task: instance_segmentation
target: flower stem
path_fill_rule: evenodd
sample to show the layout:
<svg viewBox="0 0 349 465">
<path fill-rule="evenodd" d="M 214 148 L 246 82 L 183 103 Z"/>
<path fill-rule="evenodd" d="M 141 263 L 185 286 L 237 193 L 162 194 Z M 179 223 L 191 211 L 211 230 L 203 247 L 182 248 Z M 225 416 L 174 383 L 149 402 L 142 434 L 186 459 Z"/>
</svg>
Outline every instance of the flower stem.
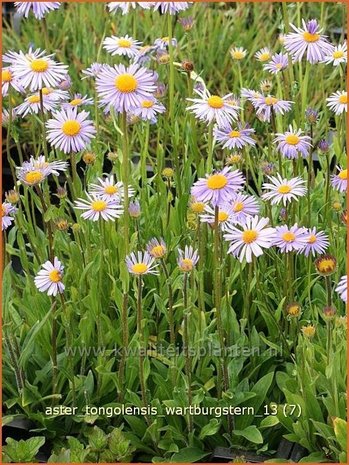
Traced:
<svg viewBox="0 0 349 465">
<path fill-rule="evenodd" d="M 128 142 L 127 119 L 127 115 L 124 111 L 121 118 L 123 137 L 123 161 L 122 165 L 123 171 L 123 176 L 124 198 L 124 227 L 125 249 L 125 257 L 128 253 L 129 249 L 129 214 L 128 210 L 129 206 L 129 194 L 128 190 L 129 182 L 129 151 Z"/>
<path fill-rule="evenodd" d="M 41 205 L 42 205 L 43 215 L 43 221 L 44 227 L 46 223 L 47 225 L 47 232 L 49 244 L 49 254 L 50 260 L 53 264 L 54 257 L 53 242 L 53 236 L 52 223 L 50 219 L 48 219 L 47 223 L 45 220 L 45 215 L 48 210 L 43 194 L 41 189 L 37 184 L 36 189 L 36 191 L 40 199 Z"/>
<path fill-rule="evenodd" d="M 161 265 L 163 269 L 166 278 L 168 289 L 168 296 L 169 294 L 168 301 L 168 314 L 170 333 L 170 342 L 171 344 L 175 344 L 175 327 L 174 323 L 173 302 L 173 292 L 169 274 L 165 261 L 161 258 Z"/>
<path fill-rule="evenodd" d="M 126 390 L 124 375 L 125 375 L 125 369 L 127 356 L 129 339 L 128 316 L 128 293 L 123 294 L 123 299 L 121 313 L 122 337 L 122 352 L 119 370 L 120 390 L 119 396 L 119 400 L 122 401 L 124 397 L 124 393 Z"/>
<path fill-rule="evenodd" d="M 44 154 L 47 161 L 48 159 L 48 151 L 46 138 L 45 129 L 45 118 L 43 100 L 43 94 L 42 89 L 39 90 L 40 104 L 40 109 L 42 120 L 42 130 L 43 146 Z"/>
<path fill-rule="evenodd" d="M 188 322 L 190 311 L 189 313 L 188 300 L 188 273 L 184 273 L 183 295 L 184 313 L 184 325 L 183 332 L 184 345 L 185 363 L 185 369 L 187 378 L 188 392 L 188 400 L 189 408 L 192 404 L 191 376 L 192 368 L 192 363 L 189 348 L 189 337 Z M 193 420 L 191 415 L 189 413 L 188 418 L 188 426 L 189 434 L 191 434 L 193 429 Z"/>
<path fill-rule="evenodd" d="M 173 113 L 174 109 L 174 81 L 175 83 L 174 74 L 174 57 L 172 40 L 173 38 L 173 31 L 172 16 L 168 13 L 167 18 L 168 35 L 169 45 L 169 55 L 170 59 L 169 66 L 170 71 L 169 74 L 169 115 L 170 123 L 172 123 L 174 115 Z"/>
<path fill-rule="evenodd" d="M 139 338 L 139 371 L 140 381 L 142 400 L 143 406 L 146 407 L 148 403 L 147 401 L 146 384 L 144 373 L 145 350 L 143 333 L 142 326 L 143 315 L 142 306 L 142 279 L 140 274 L 137 279 L 137 331 Z"/>
</svg>

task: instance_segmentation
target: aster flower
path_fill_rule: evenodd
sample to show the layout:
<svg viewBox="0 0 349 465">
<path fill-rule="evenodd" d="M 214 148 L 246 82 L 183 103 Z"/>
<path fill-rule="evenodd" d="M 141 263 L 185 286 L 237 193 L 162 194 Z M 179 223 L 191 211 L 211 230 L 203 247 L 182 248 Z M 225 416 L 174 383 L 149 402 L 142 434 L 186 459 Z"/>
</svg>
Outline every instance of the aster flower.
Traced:
<svg viewBox="0 0 349 465">
<path fill-rule="evenodd" d="M 151 59 L 152 54 L 155 50 L 155 46 L 146 45 L 141 47 L 140 47 L 136 54 L 133 58 L 133 63 L 137 63 L 141 66 L 143 66 L 148 63 Z"/>
<path fill-rule="evenodd" d="M 250 135 L 254 134 L 255 130 L 251 128 L 247 124 L 245 125 L 238 123 L 237 127 L 233 128 L 231 124 L 223 128 L 218 128 L 217 126 L 214 130 L 214 134 L 217 141 L 223 143 L 223 148 L 234 149 L 242 149 L 243 147 L 248 145 L 253 146 L 256 144 L 255 140 Z"/>
<path fill-rule="evenodd" d="M 268 179 L 272 182 L 268 183 L 264 183 L 262 187 L 264 191 L 265 189 L 270 191 L 264 194 L 260 197 L 265 200 L 270 200 L 272 205 L 278 204 L 282 202 L 284 206 L 289 202 L 293 200 L 298 200 L 298 197 L 301 197 L 305 195 L 307 190 L 306 190 L 304 181 L 300 177 L 296 177 L 289 180 L 285 178 L 284 179 L 278 174 L 275 176 L 268 176 Z"/>
<path fill-rule="evenodd" d="M 298 28 L 291 24 L 290 25 L 295 32 L 292 32 L 286 35 L 284 41 L 284 45 L 286 49 L 292 56 L 294 61 L 300 61 L 306 53 L 306 59 L 312 64 L 314 64 L 324 60 L 325 56 L 331 51 L 332 45 L 327 41 L 326 36 L 321 34 L 322 31 L 319 27 L 318 22 L 314 19 L 307 22 L 307 23 L 302 19 L 302 28 Z"/>
<path fill-rule="evenodd" d="M 233 59 L 234 60 L 239 61 L 245 58 L 247 53 L 247 49 L 246 51 L 243 47 L 234 47 L 230 49 L 230 54 Z"/>
<path fill-rule="evenodd" d="M 6 230 L 11 224 L 14 220 L 13 215 L 17 212 L 17 208 L 6 201 L 2 203 L 1 213 L 2 231 Z"/>
<path fill-rule="evenodd" d="M 89 184 L 89 192 L 94 195 L 99 197 L 103 200 L 112 200 L 119 201 L 124 198 L 124 187 L 122 182 L 117 182 L 113 175 L 106 178 L 98 178 L 99 184 Z M 133 188 L 130 185 L 128 188 L 128 194 L 129 198 L 133 196 L 135 192 Z"/>
<path fill-rule="evenodd" d="M 2 119 L 1 117 L 2 126 L 5 127 L 10 123 L 10 115 L 9 111 L 5 108 L 3 108 L 2 111 Z M 11 114 L 11 121 L 14 121 L 17 116 L 15 109 L 12 109 Z"/>
<path fill-rule="evenodd" d="M 211 202 L 213 206 L 215 206 L 230 201 L 236 192 L 240 190 L 245 181 L 242 173 L 238 170 L 231 171 L 230 167 L 225 167 L 222 171 L 218 171 L 206 176 L 205 178 L 201 178 L 197 181 L 194 184 L 191 191 L 191 195 L 195 197 L 200 202 Z"/>
<path fill-rule="evenodd" d="M 271 58 L 271 53 L 269 48 L 265 47 L 255 53 L 255 55 L 254 55 L 257 60 L 263 63 L 264 62 L 269 61 Z"/>
<path fill-rule="evenodd" d="M 167 50 L 169 46 L 169 37 L 164 37 L 160 38 L 157 38 L 154 42 L 154 48 L 157 50 Z M 177 40 L 174 38 L 173 37 L 171 43 L 173 48 L 177 47 Z"/>
<path fill-rule="evenodd" d="M 42 155 L 37 158 L 31 156 L 29 161 L 25 161 L 22 165 L 23 166 L 17 169 L 22 170 L 20 169 L 29 170 L 45 170 L 46 176 L 50 175 L 59 176 L 59 172 L 65 172 L 68 168 L 68 163 L 65 161 L 55 160 L 57 161 L 46 161 L 45 156 Z"/>
<path fill-rule="evenodd" d="M 338 91 L 334 93 L 331 96 L 325 100 L 328 102 L 327 105 L 336 115 L 339 115 L 343 113 L 343 112 L 347 112 L 347 92 L 345 91 Z"/>
<path fill-rule="evenodd" d="M 274 54 L 271 59 L 272 60 L 268 63 L 263 65 L 263 69 L 273 74 L 276 74 L 283 70 L 287 68 L 288 64 L 288 56 L 284 54 L 280 53 L 278 54 Z"/>
<path fill-rule="evenodd" d="M 333 66 L 338 66 L 342 63 L 346 63 L 347 61 L 347 45 L 345 41 L 344 43 L 333 47 L 330 53 L 326 55 L 323 61 L 324 63 L 329 64 L 333 63 Z"/>
<path fill-rule="evenodd" d="M 311 229 L 306 230 L 305 237 L 306 242 L 305 247 L 302 251 L 307 258 L 311 253 L 314 257 L 316 253 L 323 254 L 329 245 L 328 236 L 321 231 L 317 232 L 315 227 Z"/>
<path fill-rule="evenodd" d="M 190 17 L 179 18 L 178 22 L 181 24 L 185 32 L 186 32 L 190 31 L 193 27 L 194 23 L 194 19 L 192 16 L 188 16 Z"/>
<path fill-rule="evenodd" d="M 191 110 L 199 120 L 209 123 L 216 122 L 220 128 L 228 125 L 231 120 L 236 120 L 238 116 L 238 112 L 239 108 L 232 105 L 228 102 L 232 94 L 229 94 L 223 97 L 216 95 L 211 95 L 209 91 L 205 88 L 203 91 L 199 90 L 195 90 L 196 94 L 198 94 L 200 98 L 193 99 L 189 98 L 187 100 L 194 103 L 186 109 Z"/>
<path fill-rule="evenodd" d="M 252 98 L 250 99 L 254 107 L 255 107 L 257 116 L 264 122 L 270 122 L 271 118 L 271 114 L 272 110 L 275 114 L 280 114 L 282 115 L 291 110 L 292 103 L 295 102 L 277 99 L 276 97 L 270 95 L 266 96 L 262 96 Z"/>
<path fill-rule="evenodd" d="M 165 112 L 166 110 L 165 106 L 155 99 L 156 98 L 151 97 L 148 99 L 142 100 L 140 106 L 133 109 L 133 114 L 145 121 L 149 121 L 154 124 L 157 120 L 157 115 Z"/>
<path fill-rule="evenodd" d="M 230 202 L 233 210 L 232 224 L 245 224 L 247 218 L 249 217 L 258 215 L 260 207 L 257 200 L 252 196 L 246 195 L 242 193 L 236 193 Z"/>
<path fill-rule="evenodd" d="M 40 270 L 34 279 L 35 285 L 40 292 L 46 292 L 48 296 L 55 296 L 64 292 L 65 287 L 62 282 L 64 267 L 57 257 L 54 257 L 53 263 L 50 261 L 46 261 L 42 266 Z"/>
<path fill-rule="evenodd" d="M 148 243 L 146 247 L 148 252 L 149 253 L 151 257 L 159 259 L 159 258 L 163 258 L 167 253 L 167 249 L 166 244 L 162 238 L 161 237 L 159 241 L 157 238 L 152 238 Z"/>
<path fill-rule="evenodd" d="M 31 8 L 35 17 L 35 18 L 41 20 L 45 16 L 47 12 L 57 9 L 60 7 L 61 2 L 15 2 L 14 4 L 18 13 L 26 18 L 28 18 Z"/>
<path fill-rule="evenodd" d="M 24 117 L 28 114 L 39 114 L 41 111 L 40 94 L 34 94 L 25 98 L 24 102 L 23 102 L 15 108 L 17 115 Z M 57 108 L 58 102 L 54 100 L 53 101 L 49 95 L 43 95 L 43 109 L 44 113 L 52 112 Z"/>
<path fill-rule="evenodd" d="M 282 253 L 286 253 L 294 251 L 299 251 L 303 250 L 307 242 L 308 237 L 306 228 L 300 227 L 296 224 L 289 228 L 287 225 L 278 226 L 275 228 L 276 234 L 273 244 L 274 245 L 279 248 Z"/>
<path fill-rule="evenodd" d="M 218 218 L 218 224 L 221 230 L 225 231 L 229 224 L 229 223 L 233 221 L 234 217 L 234 211 L 232 205 L 228 203 L 224 203 L 219 205 Z M 215 211 L 211 206 L 206 206 L 204 214 L 200 215 L 200 221 L 211 225 L 215 225 Z"/>
<path fill-rule="evenodd" d="M 49 167 L 43 167 L 39 168 L 35 167 L 30 163 L 26 163 L 21 167 L 17 168 L 17 176 L 20 182 L 28 186 L 33 186 L 38 185 L 44 181 L 50 174 L 50 170 Z"/>
<path fill-rule="evenodd" d="M 13 74 L 11 67 L 6 67 L 2 69 L 2 95 L 3 97 L 7 95 L 9 91 L 9 88 L 12 87 L 17 91 L 23 93 L 24 89 L 16 79 L 14 79 Z"/>
<path fill-rule="evenodd" d="M 103 41 L 103 48 L 109 52 L 113 56 L 117 55 L 122 56 L 126 56 L 131 59 L 137 55 L 141 45 L 141 42 L 138 41 L 127 35 L 122 37 L 118 37 L 114 36 L 108 37 Z"/>
<path fill-rule="evenodd" d="M 86 148 L 86 146 L 94 136 L 96 131 L 92 121 L 88 119 L 89 113 L 82 110 L 79 114 L 76 108 L 68 108 L 66 109 L 62 109 L 58 112 L 54 113 L 53 118 L 48 120 L 46 123 L 47 133 L 47 139 L 52 145 L 65 153 L 78 152 Z"/>
<path fill-rule="evenodd" d="M 57 62 L 52 59 L 53 55 L 46 55 L 46 52 L 39 49 L 33 51 L 30 49 L 28 53 L 24 54 L 21 50 L 12 64 L 13 76 L 23 88 L 29 88 L 32 92 L 43 88 L 44 87 L 57 87 L 67 72 L 67 66 Z"/>
<path fill-rule="evenodd" d="M 199 259 L 198 251 L 194 250 L 192 246 L 185 246 L 184 252 L 182 249 L 178 249 L 178 257 L 177 261 L 179 268 L 182 272 L 191 272 L 195 267 Z"/>
<path fill-rule="evenodd" d="M 43 87 L 41 90 L 43 96 L 49 96 L 52 101 L 56 101 L 59 102 L 64 101 L 69 99 L 69 93 L 66 91 L 59 88 Z"/>
<path fill-rule="evenodd" d="M 83 199 L 81 198 L 75 201 L 75 208 L 80 210 L 84 210 L 84 213 L 81 214 L 82 218 L 93 221 L 97 221 L 100 219 L 106 220 L 104 221 L 114 220 L 120 217 L 124 212 L 123 206 L 119 204 L 116 200 L 112 200 L 110 199 L 104 200 L 100 197 L 96 195 L 86 193 L 88 199 Z"/>
<path fill-rule="evenodd" d="M 329 276 L 333 274 L 336 270 L 337 266 L 337 261 L 335 257 L 329 254 L 325 254 L 315 260 L 314 264 L 317 271 L 321 276 Z"/>
<path fill-rule="evenodd" d="M 148 9 L 152 7 L 153 6 L 155 2 L 108 2 L 107 4 L 108 8 L 111 13 L 115 13 L 119 9 L 121 10 L 123 15 L 127 14 L 129 12 L 130 8 L 134 9 L 138 6 L 137 5 L 144 9 Z"/>
<path fill-rule="evenodd" d="M 140 204 L 138 200 L 134 200 L 129 203 L 128 214 L 129 212 L 130 217 L 134 218 L 138 218 L 139 217 L 141 213 Z"/>
<path fill-rule="evenodd" d="M 197 200 L 194 196 L 191 196 L 189 204 L 189 208 L 191 212 L 196 214 L 198 215 L 204 213 L 205 209 L 206 209 L 207 205 L 205 202 L 201 202 Z"/>
<path fill-rule="evenodd" d="M 192 2 L 153 2 L 155 3 L 154 8 L 154 10 L 159 10 L 162 14 L 166 14 L 167 13 L 171 15 L 174 15 L 181 11 L 183 11 L 187 9 Z"/>
<path fill-rule="evenodd" d="M 336 174 L 331 176 L 331 183 L 334 188 L 340 192 L 346 192 L 347 190 L 347 169 L 343 169 L 339 166 L 335 167 L 340 171 Z"/>
<path fill-rule="evenodd" d="M 127 112 L 141 105 L 142 100 L 149 99 L 156 88 L 155 84 L 156 80 L 156 76 L 153 72 L 141 67 L 137 64 L 133 64 L 128 67 L 121 65 L 116 65 L 102 70 L 98 76 L 96 82 L 97 91 L 99 95 L 102 106 L 105 106 L 107 111 L 113 106 L 117 112 Z"/>
<path fill-rule="evenodd" d="M 269 249 L 273 244 L 273 241 L 275 234 L 274 228 L 266 227 L 269 223 L 269 218 L 257 218 L 259 216 L 247 217 L 245 223 L 238 228 L 231 224 L 228 226 L 226 234 L 224 234 L 224 239 L 230 243 L 228 252 L 231 253 L 242 262 L 246 259 L 247 264 L 252 262 L 252 255 L 257 257 L 263 254 L 263 248 Z"/>
<path fill-rule="evenodd" d="M 241 96 L 246 99 L 252 102 L 252 99 L 263 97 L 263 95 L 259 92 L 252 89 L 242 88 L 241 91 Z"/>
<path fill-rule="evenodd" d="M 147 251 L 143 252 L 138 251 L 137 254 L 133 253 L 127 256 L 125 260 L 129 273 L 133 274 L 137 276 L 148 274 L 158 274 L 157 267 L 155 260 Z"/>
<path fill-rule="evenodd" d="M 95 78 L 101 73 L 104 69 L 111 68 L 109 65 L 100 63 L 94 62 L 89 67 L 82 71 L 82 72 L 85 76 L 81 79 L 85 79 L 90 77 Z"/>
<path fill-rule="evenodd" d="M 336 288 L 335 289 L 336 291 L 339 295 L 342 300 L 346 303 L 347 303 L 347 287 L 348 277 L 349 276 L 346 275 L 342 276 Z"/>
<path fill-rule="evenodd" d="M 284 133 L 277 133 L 273 143 L 278 143 L 277 147 L 281 154 L 286 158 L 291 159 L 295 159 L 300 155 L 304 158 L 308 156 L 311 145 L 311 137 L 302 135 L 302 130 L 294 130 L 290 124 L 289 130 Z"/>
<path fill-rule="evenodd" d="M 88 98 L 88 96 L 87 95 L 83 96 L 82 95 L 78 93 L 79 94 L 74 94 L 73 98 L 68 102 L 64 103 L 61 108 L 69 108 L 78 107 L 86 105 L 93 105 L 94 102 L 92 98 Z"/>
</svg>

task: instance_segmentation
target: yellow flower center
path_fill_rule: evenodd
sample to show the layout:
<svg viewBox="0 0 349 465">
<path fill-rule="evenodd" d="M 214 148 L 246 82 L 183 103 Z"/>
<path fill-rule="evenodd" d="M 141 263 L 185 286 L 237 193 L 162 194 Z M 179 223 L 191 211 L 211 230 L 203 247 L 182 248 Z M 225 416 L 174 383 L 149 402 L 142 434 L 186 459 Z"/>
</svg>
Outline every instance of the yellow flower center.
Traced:
<svg viewBox="0 0 349 465">
<path fill-rule="evenodd" d="M 164 42 L 169 42 L 169 37 L 163 37 L 161 40 Z"/>
<path fill-rule="evenodd" d="M 287 185 L 282 185 L 280 186 L 279 186 L 277 190 L 278 192 L 278 193 L 282 194 L 286 194 L 290 192 L 291 191 L 291 187 Z"/>
<path fill-rule="evenodd" d="M 242 239 L 244 243 L 249 244 L 253 242 L 257 239 L 258 235 L 257 231 L 253 230 L 245 230 L 242 235 Z"/>
<path fill-rule="evenodd" d="M 310 244 L 312 244 L 316 242 L 317 240 L 316 235 L 312 234 L 308 237 L 307 242 Z"/>
<path fill-rule="evenodd" d="M 193 268 L 193 262 L 192 260 L 188 258 L 183 258 L 181 262 L 180 267 L 181 270 L 187 272 L 192 270 Z"/>
<path fill-rule="evenodd" d="M 45 87 L 42 90 L 42 94 L 44 95 L 48 95 L 52 93 L 53 91 L 53 89 Z"/>
<path fill-rule="evenodd" d="M 269 105 L 273 105 L 277 103 L 278 101 L 278 99 L 274 97 L 270 97 L 270 96 L 265 98 L 265 104 L 271 106 Z"/>
<path fill-rule="evenodd" d="M 3 70 L 2 73 L 2 82 L 10 82 L 12 78 L 12 75 L 10 71 L 8 70 Z"/>
<path fill-rule="evenodd" d="M 63 133 L 68 136 L 75 136 L 80 132 L 81 126 L 79 122 L 75 120 L 68 120 L 63 124 L 62 129 Z"/>
<path fill-rule="evenodd" d="M 228 217 L 229 219 L 229 214 L 225 212 L 221 211 L 220 211 L 218 215 L 218 218 L 219 222 L 223 222 L 227 221 Z"/>
<path fill-rule="evenodd" d="M 28 184 L 33 185 L 39 183 L 43 178 L 44 177 L 41 171 L 32 171 L 25 174 L 25 180 Z"/>
<path fill-rule="evenodd" d="M 106 202 L 102 200 L 96 200 L 91 203 L 91 209 L 98 212 L 103 211 L 107 208 L 107 202 Z"/>
<path fill-rule="evenodd" d="M 234 130 L 229 133 L 229 137 L 233 138 L 237 138 L 241 136 L 241 133 L 238 131 Z"/>
<path fill-rule="evenodd" d="M 347 169 L 343 170 L 338 174 L 338 177 L 342 180 L 347 180 Z"/>
<path fill-rule="evenodd" d="M 231 54 L 233 59 L 240 60 L 244 58 L 245 57 L 245 53 L 237 50 L 236 51 L 232 51 Z"/>
<path fill-rule="evenodd" d="M 290 305 L 287 310 L 288 314 L 292 316 L 296 316 L 299 315 L 300 311 L 300 309 L 299 305 Z"/>
<path fill-rule="evenodd" d="M 315 334 L 315 327 L 313 326 L 306 326 L 308 327 L 304 327 L 301 329 L 304 335 L 304 336 L 309 337 L 309 338 L 314 336 Z"/>
<path fill-rule="evenodd" d="M 241 202 L 236 202 L 233 207 L 233 210 L 235 213 L 240 212 L 244 209 L 244 204 Z"/>
<path fill-rule="evenodd" d="M 236 154 L 237 155 L 232 155 L 229 160 L 231 164 L 232 163 L 236 163 L 234 164 L 241 162 L 241 158 L 242 159 L 240 155 Z"/>
<path fill-rule="evenodd" d="M 282 68 L 282 64 L 281 63 L 277 63 L 276 65 L 275 63 L 275 67 L 278 69 L 281 69 Z"/>
<path fill-rule="evenodd" d="M 333 271 L 335 269 L 336 265 L 333 259 L 323 259 L 321 261 L 320 259 L 317 265 L 317 268 L 319 272 L 326 273 Z"/>
<path fill-rule="evenodd" d="M 51 282 L 57 283 L 61 281 L 61 273 L 57 270 L 52 270 L 49 274 L 49 278 Z"/>
<path fill-rule="evenodd" d="M 227 177 L 221 174 L 216 174 L 211 176 L 207 179 L 207 187 L 210 189 L 214 190 L 218 190 L 224 188 L 227 184 L 228 182 Z"/>
<path fill-rule="evenodd" d="M 120 47 L 126 48 L 130 48 L 132 46 L 132 42 L 130 40 L 123 38 L 122 38 L 117 41 L 119 42 L 117 42 Z"/>
<path fill-rule="evenodd" d="M 144 263 L 137 263 L 132 266 L 132 271 L 136 274 L 143 274 L 148 270 L 148 266 Z"/>
<path fill-rule="evenodd" d="M 286 136 L 285 141 L 287 144 L 292 145 L 297 145 L 299 143 L 300 139 L 297 135 L 293 134 L 290 134 Z"/>
<path fill-rule="evenodd" d="M 344 56 L 344 52 L 339 50 L 337 52 L 336 50 L 333 54 L 333 58 L 336 59 L 342 58 Z"/>
<path fill-rule="evenodd" d="M 43 59 L 36 59 L 32 61 L 30 65 L 33 72 L 44 72 L 48 69 L 49 65 L 47 61 Z"/>
<path fill-rule="evenodd" d="M 154 104 L 155 103 L 151 100 L 144 100 L 141 105 L 144 108 L 152 108 Z"/>
<path fill-rule="evenodd" d="M 310 43 L 317 42 L 320 38 L 320 34 L 313 34 L 306 31 L 306 32 L 303 33 L 303 37 L 306 42 Z"/>
<path fill-rule="evenodd" d="M 37 95 L 33 95 L 29 97 L 28 98 L 28 102 L 33 103 L 31 104 L 39 103 L 40 101 L 40 97 Z"/>
<path fill-rule="evenodd" d="M 137 89 L 138 85 L 137 79 L 132 75 L 126 73 L 119 76 L 115 79 L 115 85 L 116 89 L 123 93 L 129 93 L 133 92 Z"/>
<path fill-rule="evenodd" d="M 296 236 L 295 235 L 295 234 L 291 232 L 287 232 L 282 235 L 283 240 L 285 240 L 287 242 L 292 242 L 294 241 Z"/>
<path fill-rule="evenodd" d="M 161 245 L 156 245 L 158 246 L 154 246 L 151 250 L 151 255 L 158 258 L 163 257 L 165 253 L 165 248 Z"/>
<path fill-rule="evenodd" d="M 75 98 L 77 99 L 73 99 L 70 103 L 71 104 L 69 105 L 76 106 L 82 103 L 83 100 L 80 98 Z"/>
<path fill-rule="evenodd" d="M 270 54 L 266 52 L 266 53 L 261 54 L 259 58 L 259 61 L 262 62 L 268 61 L 270 58 Z"/>
<path fill-rule="evenodd" d="M 210 97 L 209 97 L 207 102 L 210 107 L 215 109 L 219 109 L 223 107 L 224 103 L 223 99 L 221 97 L 214 95 Z"/>
<path fill-rule="evenodd" d="M 205 209 L 205 204 L 201 202 L 195 202 L 191 204 L 191 210 L 196 213 L 203 213 Z"/>
<path fill-rule="evenodd" d="M 339 103 L 343 104 L 347 104 L 347 94 L 344 94 L 340 96 L 339 99 Z"/>
<path fill-rule="evenodd" d="M 118 190 L 117 186 L 113 185 L 110 185 L 105 187 L 104 192 L 109 195 L 113 195 L 117 193 L 118 191 Z"/>
</svg>

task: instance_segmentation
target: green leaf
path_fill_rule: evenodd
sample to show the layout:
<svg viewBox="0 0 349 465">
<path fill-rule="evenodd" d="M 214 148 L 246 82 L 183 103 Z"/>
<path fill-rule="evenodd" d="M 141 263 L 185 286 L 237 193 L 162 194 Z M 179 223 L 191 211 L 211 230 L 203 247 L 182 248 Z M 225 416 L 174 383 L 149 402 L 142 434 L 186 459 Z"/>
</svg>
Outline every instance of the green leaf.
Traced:
<svg viewBox="0 0 349 465">
<path fill-rule="evenodd" d="M 196 462 L 200 460 L 209 454 L 202 451 L 201 449 L 193 447 L 188 447 L 183 449 L 179 452 L 172 455 L 170 462 L 174 462 L 191 463 Z"/>
<path fill-rule="evenodd" d="M 347 450 L 347 422 L 344 420 L 340 418 L 335 418 L 333 422 L 335 435 L 338 442 L 342 450 L 345 451 Z"/>
<path fill-rule="evenodd" d="M 249 426 L 243 430 L 235 430 L 233 431 L 233 435 L 245 437 L 243 438 L 247 439 L 247 440 L 256 444 L 262 444 L 263 442 L 263 438 L 260 432 L 255 425 L 251 425 L 253 426 Z"/>
<path fill-rule="evenodd" d="M 201 431 L 199 437 L 201 439 L 203 439 L 208 436 L 211 436 L 217 433 L 220 427 L 220 422 L 216 419 L 211 419 L 209 423 L 204 426 Z"/>
</svg>

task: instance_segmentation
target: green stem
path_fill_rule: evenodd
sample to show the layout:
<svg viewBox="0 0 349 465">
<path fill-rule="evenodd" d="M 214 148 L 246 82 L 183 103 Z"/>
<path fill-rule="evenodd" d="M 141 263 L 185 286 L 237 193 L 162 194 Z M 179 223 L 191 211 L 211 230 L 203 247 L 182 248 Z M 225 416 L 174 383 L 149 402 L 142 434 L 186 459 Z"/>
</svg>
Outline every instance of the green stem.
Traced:
<svg viewBox="0 0 349 465">
<path fill-rule="evenodd" d="M 144 374 L 145 351 L 144 338 L 142 326 L 143 315 L 142 304 L 142 278 L 140 274 L 137 278 L 137 331 L 139 339 L 139 372 L 141 392 L 143 406 L 145 407 L 148 405 L 146 387 L 146 382 Z M 147 423 L 149 418 L 146 415 Z"/>
<path fill-rule="evenodd" d="M 163 258 L 162 258 L 160 262 L 163 269 L 165 275 L 168 288 L 168 316 L 170 332 L 170 343 L 174 345 L 175 343 L 175 327 L 174 322 L 173 301 L 173 292 L 169 273 L 165 262 Z"/>
<path fill-rule="evenodd" d="M 123 158 L 122 162 L 123 174 L 124 200 L 124 228 L 125 250 L 125 257 L 129 251 L 129 214 L 128 210 L 129 206 L 129 191 L 128 193 L 129 185 L 129 152 L 128 139 L 127 120 L 127 116 L 126 112 L 122 112 L 121 123 L 123 135 Z"/>
<path fill-rule="evenodd" d="M 173 38 L 173 32 L 172 15 L 168 14 L 167 15 L 168 38 L 169 42 L 169 55 L 170 59 L 169 68 L 170 69 L 169 76 L 169 118 L 171 123 L 173 122 L 174 114 L 174 81 L 175 83 L 174 74 L 174 57 L 172 40 Z"/>
<path fill-rule="evenodd" d="M 191 376 L 192 370 L 192 364 L 189 347 L 189 338 L 188 321 L 189 317 L 188 296 L 188 273 L 184 273 L 183 295 L 184 311 L 184 325 L 183 332 L 185 360 L 186 375 L 187 379 L 188 391 L 188 400 L 189 408 L 192 404 Z M 189 413 L 188 418 L 188 426 L 189 434 L 191 434 L 193 429 L 193 420 L 191 415 Z"/>
<path fill-rule="evenodd" d="M 39 90 L 40 104 L 40 109 L 42 121 L 42 130 L 43 148 L 46 161 L 47 159 L 48 161 L 48 152 L 46 136 L 45 131 L 45 118 L 43 100 L 43 94 L 42 89 Z"/>
</svg>

